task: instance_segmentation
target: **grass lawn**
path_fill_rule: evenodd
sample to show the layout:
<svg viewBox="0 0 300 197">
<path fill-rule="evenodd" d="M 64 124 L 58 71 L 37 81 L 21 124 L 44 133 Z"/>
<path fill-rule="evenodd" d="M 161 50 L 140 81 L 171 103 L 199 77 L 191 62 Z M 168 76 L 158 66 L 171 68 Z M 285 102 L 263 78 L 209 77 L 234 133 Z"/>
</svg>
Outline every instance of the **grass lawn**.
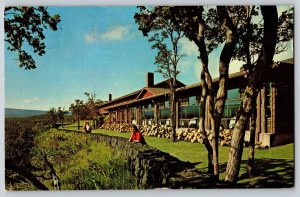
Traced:
<svg viewBox="0 0 300 197">
<path fill-rule="evenodd" d="M 255 149 L 255 164 L 256 176 L 252 178 L 246 178 L 247 167 L 248 148 L 244 148 L 240 173 L 238 182 L 241 187 L 291 187 L 294 183 L 294 143 L 282 146 L 274 147 L 267 150 L 263 150 Z M 188 161 L 194 163 L 197 168 L 206 172 L 207 164 L 207 152 L 203 144 L 181 141 L 173 143 L 170 139 L 145 136 L 146 141 L 149 145 L 169 154 L 174 156 L 183 161 Z M 229 151 L 229 147 L 223 147 L 219 146 L 220 180 L 223 180 Z M 112 131 L 101 129 L 96 129 L 91 132 L 94 133 L 100 133 L 113 136 L 118 136 L 126 138 L 130 138 L 130 133 L 120 133 L 116 131 Z M 77 129 L 76 125 L 76 124 L 65 126 L 65 129 Z M 83 126 L 83 120 L 81 124 Z"/>
</svg>

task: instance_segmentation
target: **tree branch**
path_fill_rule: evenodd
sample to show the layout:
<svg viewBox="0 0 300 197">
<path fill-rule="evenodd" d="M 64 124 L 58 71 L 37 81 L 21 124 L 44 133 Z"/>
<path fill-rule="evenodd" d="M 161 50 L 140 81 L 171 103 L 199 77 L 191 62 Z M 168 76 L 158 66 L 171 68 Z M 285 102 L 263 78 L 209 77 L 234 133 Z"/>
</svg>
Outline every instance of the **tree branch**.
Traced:
<svg viewBox="0 0 300 197">
<path fill-rule="evenodd" d="M 28 180 L 37 188 L 41 190 L 49 190 L 46 186 L 37 179 L 32 173 L 28 171 L 24 168 L 18 165 L 15 161 L 8 159 L 6 159 L 5 162 L 5 168 L 13 171 L 16 172 L 27 179 Z"/>
</svg>

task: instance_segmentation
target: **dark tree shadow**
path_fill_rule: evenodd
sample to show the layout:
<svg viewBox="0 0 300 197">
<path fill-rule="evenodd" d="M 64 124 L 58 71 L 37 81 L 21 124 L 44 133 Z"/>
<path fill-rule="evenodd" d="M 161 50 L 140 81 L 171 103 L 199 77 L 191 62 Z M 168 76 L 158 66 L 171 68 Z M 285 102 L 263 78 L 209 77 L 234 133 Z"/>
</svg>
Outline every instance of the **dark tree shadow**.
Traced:
<svg viewBox="0 0 300 197">
<path fill-rule="evenodd" d="M 239 188 L 289 188 L 294 186 L 294 179 L 295 175 L 294 170 L 294 161 L 285 159 L 276 159 L 264 158 L 262 159 L 255 159 L 255 165 L 254 169 L 255 173 L 253 177 L 249 179 L 247 172 L 247 160 L 243 160 L 241 167 L 240 172 L 245 172 L 239 175 L 238 184 L 234 187 Z M 226 171 L 226 163 L 220 164 L 220 172 L 223 173 Z"/>
</svg>

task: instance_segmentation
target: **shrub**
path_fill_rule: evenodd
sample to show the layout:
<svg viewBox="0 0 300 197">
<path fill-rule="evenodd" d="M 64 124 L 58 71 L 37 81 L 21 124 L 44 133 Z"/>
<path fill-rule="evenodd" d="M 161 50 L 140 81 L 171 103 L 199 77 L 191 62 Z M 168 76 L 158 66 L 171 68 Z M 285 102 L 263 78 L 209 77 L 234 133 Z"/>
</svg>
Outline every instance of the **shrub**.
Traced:
<svg viewBox="0 0 300 197">
<path fill-rule="evenodd" d="M 129 170 L 126 161 L 120 159 L 119 155 L 111 150 L 105 143 L 99 143 L 92 141 L 88 135 L 81 135 L 61 132 L 54 129 L 48 131 L 40 134 L 36 139 L 36 143 L 39 147 L 34 149 L 37 152 L 46 152 L 49 160 L 53 165 L 61 181 L 61 189 L 77 190 L 79 189 L 83 190 L 106 189 L 135 189 L 135 179 Z M 43 167 L 43 163 L 40 156 L 36 156 L 33 161 L 35 162 L 35 166 Z M 51 186 L 50 182 L 46 183 Z"/>
</svg>

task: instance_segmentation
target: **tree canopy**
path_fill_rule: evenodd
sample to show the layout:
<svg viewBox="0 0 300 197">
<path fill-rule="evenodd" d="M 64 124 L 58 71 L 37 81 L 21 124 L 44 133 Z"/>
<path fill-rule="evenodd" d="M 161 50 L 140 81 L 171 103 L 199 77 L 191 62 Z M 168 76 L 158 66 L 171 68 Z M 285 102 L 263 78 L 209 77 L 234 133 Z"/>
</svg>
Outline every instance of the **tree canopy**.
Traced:
<svg viewBox="0 0 300 197">
<path fill-rule="evenodd" d="M 179 62 L 183 55 L 179 51 L 179 40 L 184 36 L 183 32 L 178 24 L 173 23 L 171 19 L 164 16 L 169 13 L 168 7 L 162 7 L 158 6 L 154 8 L 150 8 L 148 9 L 142 6 L 140 8 L 140 12 L 135 14 L 134 18 L 144 36 L 146 36 L 150 33 L 148 41 L 154 43 L 152 46 L 152 49 L 157 49 L 158 51 L 154 62 L 157 66 L 157 72 L 162 74 L 163 77 L 167 79 L 169 86 L 170 116 L 172 132 L 172 137 L 173 143 L 176 139 L 176 116 L 175 114 L 176 108 L 175 101 L 176 103 L 175 92 L 177 85 L 177 76 L 180 72 L 178 69 Z"/>
<path fill-rule="evenodd" d="M 157 18 L 163 21 L 167 21 L 179 31 L 183 31 L 185 36 L 191 41 L 198 45 L 199 55 L 202 65 L 201 81 L 202 87 L 201 106 L 203 113 L 206 106 L 208 106 L 208 114 L 201 113 L 200 118 L 200 123 L 206 116 L 210 121 L 211 127 L 206 132 L 202 124 L 204 140 L 207 145 L 209 153 L 209 158 L 213 157 L 214 176 L 218 177 L 218 134 L 225 103 L 227 96 L 229 68 L 231 60 L 236 59 L 247 63 L 249 73 L 249 84 L 245 92 L 244 104 L 240 107 L 247 107 L 247 109 L 243 109 L 243 122 L 240 122 L 239 129 L 236 133 L 244 134 L 246 121 L 248 120 L 252 106 L 252 100 L 254 100 L 257 92 L 263 83 L 260 76 L 263 70 L 270 68 L 273 59 L 273 55 L 286 50 L 287 42 L 294 37 L 293 7 L 287 11 L 283 12 L 278 20 L 275 7 L 269 6 L 163 6 L 145 7 L 141 5 L 139 13 L 135 15 L 135 19 L 140 21 L 139 28 L 146 37 L 149 32 L 162 28 Z M 217 90 L 213 90 L 211 76 L 208 67 L 209 61 L 208 54 L 218 47 L 222 47 L 219 63 L 219 86 Z M 266 16 L 266 9 L 272 14 L 273 19 Z M 205 140 L 209 137 L 211 145 Z M 156 34 L 156 36 L 165 36 L 165 34 Z M 234 173 L 238 172 L 238 165 Z M 234 156 L 237 161 L 239 156 Z M 166 58 L 169 54 L 165 53 Z M 252 71 L 255 74 L 251 75 Z"/>
<path fill-rule="evenodd" d="M 47 7 L 6 7 L 4 12 L 5 40 L 8 44 L 7 49 L 10 51 L 16 52 L 18 57 L 19 65 L 20 68 L 29 69 L 35 69 L 37 66 L 35 60 L 26 48 L 27 45 L 33 49 L 33 53 L 35 53 L 41 56 L 45 54 L 46 45 L 44 41 L 45 37 L 44 31 L 49 28 L 54 31 L 58 30 L 58 25 L 61 20 L 59 15 L 55 13 L 52 17 L 47 10 Z"/>
</svg>

